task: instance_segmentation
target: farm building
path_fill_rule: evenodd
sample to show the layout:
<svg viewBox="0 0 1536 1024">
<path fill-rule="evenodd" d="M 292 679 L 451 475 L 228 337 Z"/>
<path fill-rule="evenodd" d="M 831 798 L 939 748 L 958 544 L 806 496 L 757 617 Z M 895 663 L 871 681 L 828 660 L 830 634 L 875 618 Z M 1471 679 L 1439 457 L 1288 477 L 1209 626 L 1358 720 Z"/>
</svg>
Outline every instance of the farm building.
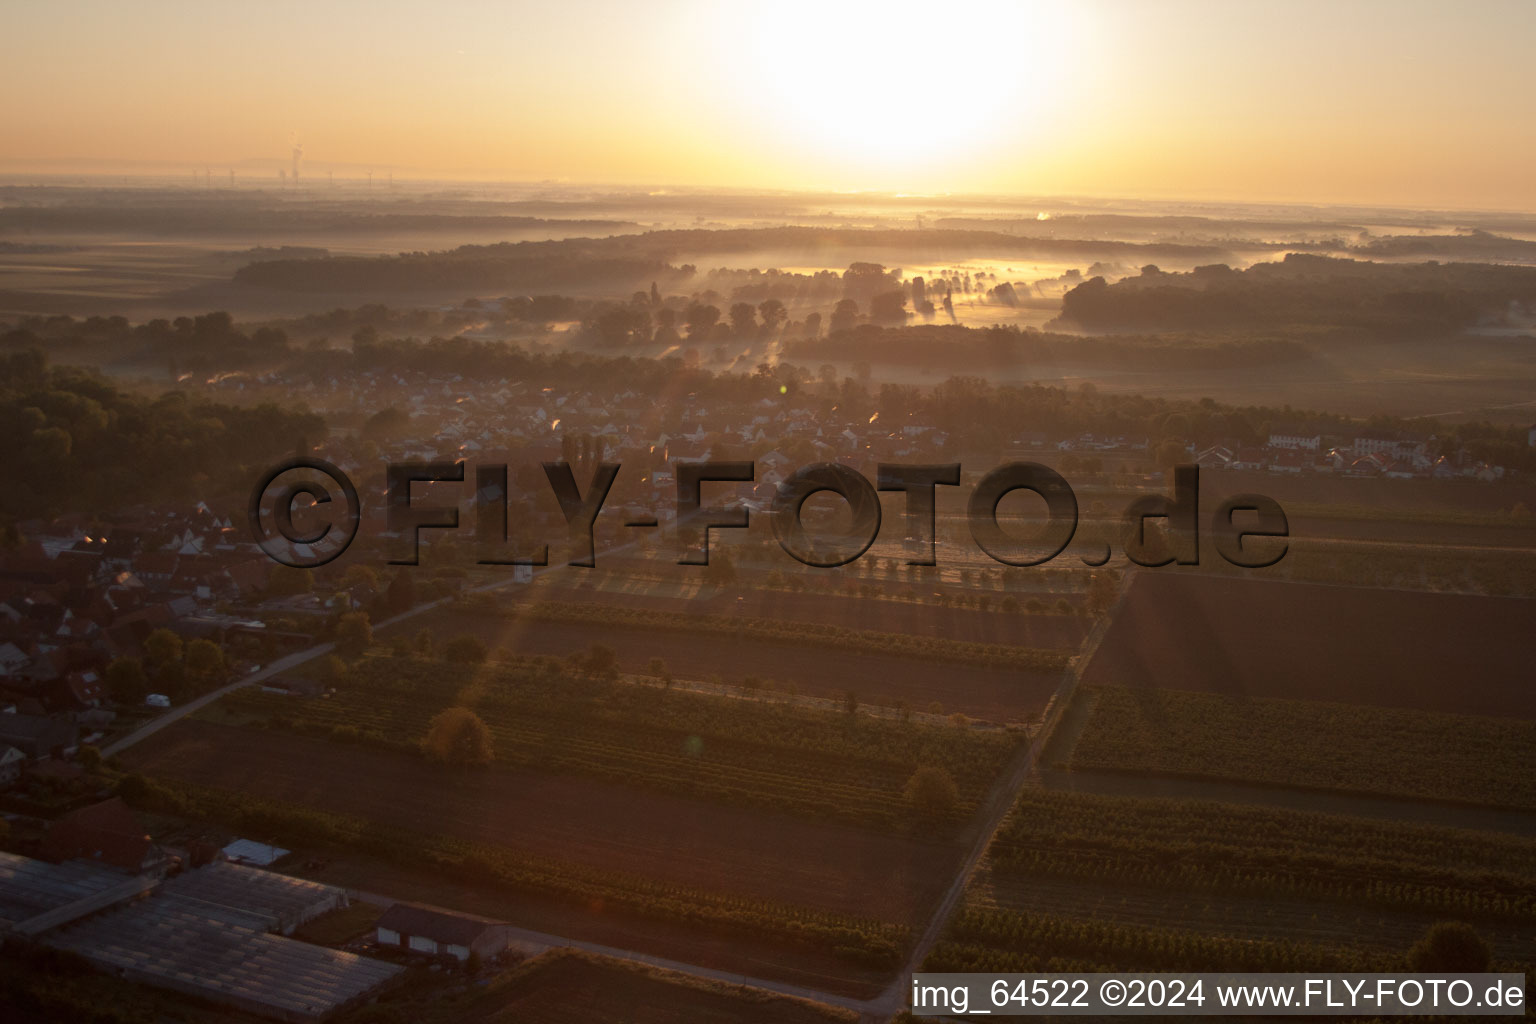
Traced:
<svg viewBox="0 0 1536 1024">
<path fill-rule="evenodd" d="M 34 935 L 57 923 L 141 893 L 154 882 L 130 878 L 110 867 L 78 861 L 56 864 L 7 853 L 0 853 L 0 933 Z"/>
<path fill-rule="evenodd" d="M 209 906 L 236 910 L 260 919 L 267 931 L 289 935 L 302 924 L 327 912 L 347 905 L 346 893 L 338 888 L 237 864 L 216 861 L 204 867 L 184 873 L 166 882 L 161 889 L 162 893 Z"/>
<path fill-rule="evenodd" d="M 79 859 L 90 861 L 134 874 L 164 871 L 170 860 L 144 831 L 142 826 L 121 799 L 116 797 L 69 813 L 53 822 L 44 837 L 40 853 L 44 859 L 57 862 Z"/>
<path fill-rule="evenodd" d="M 403 970 L 395 965 L 268 934 L 260 917 L 179 896 L 163 893 L 75 923 L 46 938 L 48 945 L 78 954 L 99 967 L 132 980 L 177 991 L 264 1016 L 292 1022 L 314 1021 L 363 999 Z"/>
<path fill-rule="evenodd" d="M 482 917 L 446 911 L 410 903 L 395 903 L 376 921 L 376 939 L 382 945 L 399 946 L 419 953 L 452 955 L 460 960 L 467 960 L 472 952 L 486 959 L 506 950 L 511 937 L 510 925 Z"/>
<path fill-rule="evenodd" d="M 105 865 L 74 859 L 58 865 L 0 852 L 0 934 L 24 936 L 75 954 L 113 974 L 291 1023 L 313 1021 L 362 1000 L 402 972 L 398 966 L 285 938 L 271 932 L 289 931 L 310 917 L 346 903 L 342 890 L 221 861 L 163 882 L 153 875 L 129 875 Z"/>
<path fill-rule="evenodd" d="M 246 839 L 237 839 L 222 848 L 222 855 L 232 862 L 260 867 L 266 867 L 290 853 L 288 849 Z"/>
</svg>

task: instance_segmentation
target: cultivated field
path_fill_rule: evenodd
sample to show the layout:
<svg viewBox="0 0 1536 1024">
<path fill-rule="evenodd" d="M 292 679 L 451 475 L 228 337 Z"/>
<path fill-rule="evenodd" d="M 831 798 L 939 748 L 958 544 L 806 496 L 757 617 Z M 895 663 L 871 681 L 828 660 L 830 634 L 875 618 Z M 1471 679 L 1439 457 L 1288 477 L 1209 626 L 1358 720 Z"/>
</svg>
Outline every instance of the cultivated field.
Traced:
<svg viewBox="0 0 1536 1024">
<path fill-rule="evenodd" d="M 614 574 L 619 579 L 575 587 L 540 586 L 532 592 L 545 601 L 590 603 L 667 612 L 824 624 L 855 630 L 937 637 L 960 641 L 1040 649 L 1077 650 L 1092 623 L 1078 615 L 1011 613 L 997 610 L 1004 593 L 990 593 L 992 611 L 983 611 L 908 601 L 831 594 L 795 593 L 780 589 L 740 589 L 694 588 L 694 596 L 662 596 L 654 592 L 657 584 L 644 593 L 646 583 Z M 1053 604 L 1057 597 L 1048 595 L 1047 604 Z M 631 590 L 613 589 L 628 583 Z"/>
<path fill-rule="evenodd" d="M 1536 718 L 1536 691 L 1529 686 L 1529 633 L 1536 607 L 1530 600 L 1273 582 L 1186 574 L 1171 567 L 1138 572 L 1115 618 L 1083 674 L 1085 684 L 1181 689 L 1240 697 L 1271 697 L 1361 704 L 1472 715 Z"/>
<path fill-rule="evenodd" d="M 715 676 L 736 683 L 749 676 L 808 695 L 840 699 L 852 691 L 862 703 L 927 710 L 936 702 L 944 713 L 959 712 L 978 719 L 1002 723 L 1026 721 L 1036 716 L 1060 683 L 1060 668 L 1001 667 L 995 664 L 959 664 L 863 650 L 839 650 L 794 640 L 794 623 L 786 623 L 782 640 L 758 639 L 733 633 L 727 624 L 719 631 L 706 633 L 591 622 L 547 621 L 493 614 L 475 615 L 452 611 L 422 618 L 422 625 L 445 637 L 470 631 L 492 648 L 505 647 L 515 654 L 562 657 L 600 644 L 616 650 L 620 672 L 643 674 L 652 658 L 661 658 L 672 676 L 703 681 Z M 1006 660 L 1010 648 L 996 647 L 998 660 Z M 1064 659 L 1068 651 L 1052 652 Z"/>
<path fill-rule="evenodd" d="M 1341 704 L 1165 690 L 1094 687 L 1076 697 L 1091 704 L 1086 723 L 1066 762 L 1068 769 L 1248 782 L 1366 794 L 1410 797 L 1536 810 L 1536 722 L 1525 719 L 1479 717 Z"/>
<path fill-rule="evenodd" d="M 667 884 L 806 906 L 903 924 L 915 922 L 936 896 L 959 854 L 955 846 L 878 834 L 794 817 L 648 793 L 605 782 L 508 769 L 457 776 L 410 755 L 362 749 L 284 733 L 183 721 L 124 756 L 130 767 L 151 777 L 222 790 L 277 804 L 309 808 L 404 830 L 492 846 L 547 862 L 655 880 Z"/>
<path fill-rule="evenodd" d="M 350 667 L 327 698 L 304 701 L 250 690 L 229 695 L 220 707 L 240 720 L 315 735 L 340 743 L 417 754 L 431 717 L 455 704 L 473 708 L 490 730 L 499 762 L 540 771 L 583 775 L 635 787 L 906 832 L 911 822 L 902 805 L 902 789 L 920 765 L 940 766 L 952 776 L 958 789 L 957 818 L 969 814 L 1022 738 L 1016 733 L 833 712 L 776 701 L 723 698 L 597 678 L 549 658 L 470 667 L 427 658 L 369 656 Z"/>
<path fill-rule="evenodd" d="M 1469 921 L 1489 940 L 1498 961 L 1524 965 L 1536 951 L 1536 903 L 1528 881 L 1536 865 L 1536 839 L 1224 804 L 1092 796 L 1028 790 L 989 849 L 986 865 L 926 966 L 936 970 L 1202 969 L 1211 970 L 1392 969 L 1428 925 L 1445 917 Z"/>
</svg>

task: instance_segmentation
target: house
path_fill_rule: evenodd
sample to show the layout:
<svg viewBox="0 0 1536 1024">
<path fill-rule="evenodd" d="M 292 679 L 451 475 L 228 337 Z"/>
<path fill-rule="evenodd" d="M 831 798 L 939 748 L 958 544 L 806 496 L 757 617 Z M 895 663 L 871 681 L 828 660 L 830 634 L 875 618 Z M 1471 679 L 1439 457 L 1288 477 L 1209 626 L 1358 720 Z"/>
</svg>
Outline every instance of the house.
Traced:
<svg viewBox="0 0 1536 1024">
<path fill-rule="evenodd" d="M 1210 469 L 1219 468 L 1232 468 L 1236 460 L 1236 455 L 1231 449 L 1224 446 L 1217 445 L 1205 449 L 1197 453 L 1195 457 L 1195 463 L 1202 468 Z"/>
<path fill-rule="evenodd" d="M 1402 433 L 1387 431 L 1367 431 L 1355 438 L 1353 446 L 1356 456 L 1367 456 L 1379 454 L 1397 458 L 1405 458 L 1426 453 L 1427 447 L 1425 442 L 1411 438 Z"/>
<path fill-rule="evenodd" d="M 10 746 L 2 746 L 0 750 L 0 789 L 7 788 L 15 783 L 20 778 L 21 772 L 26 760 L 26 755 L 17 748 Z"/>
<path fill-rule="evenodd" d="M 1227 467 L 1236 470 L 1254 470 L 1263 469 L 1266 464 L 1266 454 L 1262 448 L 1252 447 L 1243 447 L 1237 451 L 1233 460 Z"/>
<path fill-rule="evenodd" d="M 76 710 L 99 708 L 105 697 L 103 681 L 97 672 L 93 670 L 67 672 L 61 679 L 57 687 L 58 697 L 57 704 Z"/>
<path fill-rule="evenodd" d="M 1305 432 L 1293 427 L 1280 427 L 1272 430 L 1268 436 L 1268 447 L 1277 449 L 1300 450 L 1315 452 L 1320 449 L 1321 441 L 1320 435 Z"/>
<path fill-rule="evenodd" d="M 40 759 L 72 751 L 78 741 L 78 727 L 65 719 L 39 715 L 19 713 L 0 715 L 0 743 L 17 748 L 30 759 Z"/>
<path fill-rule="evenodd" d="M 491 919 L 408 903 L 395 903 L 376 921 L 376 939 L 380 945 L 395 946 L 430 955 L 452 955 L 463 962 L 473 953 L 488 959 L 505 950 L 511 938 L 511 926 Z"/>
<path fill-rule="evenodd" d="M 1307 449 L 1281 449 L 1274 454 L 1268 467 L 1270 472 L 1291 473 L 1300 473 L 1305 463 L 1300 453 Z"/>
<path fill-rule="evenodd" d="M 21 672 L 27 665 L 31 658 L 16 643 L 6 642 L 0 644 L 0 676 L 12 676 Z"/>
<path fill-rule="evenodd" d="M 43 859 L 57 863 L 78 859 L 105 865 L 135 874 L 160 872 L 169 864 L 169 859 L 144 830 L 132 812 L 120 798 L 113 798 L 76 810 L 53 821 L 43 838 L 40 853 Z"/>
</svg>

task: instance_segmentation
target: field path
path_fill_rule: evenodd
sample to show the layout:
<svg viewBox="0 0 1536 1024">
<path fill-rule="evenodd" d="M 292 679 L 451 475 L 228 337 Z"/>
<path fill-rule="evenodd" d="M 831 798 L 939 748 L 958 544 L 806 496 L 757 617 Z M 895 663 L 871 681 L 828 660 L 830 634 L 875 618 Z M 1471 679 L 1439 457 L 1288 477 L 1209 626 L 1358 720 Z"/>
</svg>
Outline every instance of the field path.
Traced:
<svg viewBox="0 0 1536 1024">
<path fill-rule="evenodd" d="M 703 979 L 764 990 L 778 994 L 850 1010 L 865 1017 L 876 1011 L 876 1001 L 855 999 L 777 981 L 752 977 L 581 940 L 572 939 L 509 925 L 513 946 L 531 955 L 553 948 L 569 948 L 607 957 L 656 967 Z M 385 908 L 402 901 L 386 895 L 364 891 L 355 891 L 351 894 L 361 901 Z M 451 915 L 457 912 L 447 908 L 434 908 Z"/>
<path fill-rule="evenodd" d="M 1052 726 L 1070 704 L 1083 665 L 1087 664 L 1114 618 L 1135 574 L 1127 571 L 1122 577 L 1119 591 L 1111 607 L 1098 619 L 1078 655 L 1065 672 L 1043 718 L 1043 723 L 1028 746 L 1016 754 L 992 788 L 981 808 L 972 846 L 913 948 L 906 964 L 886 991 L 874 1001 L 872 1007 L 884 1020 L 893 1017 L 906 1007 L 911 977 L 918 970 L 941 935 L 950 917 L 959 905 L 993 838 L 1033 773 L 1043 749 L 1049 742 L 1053 731 Z"/>
</svg>

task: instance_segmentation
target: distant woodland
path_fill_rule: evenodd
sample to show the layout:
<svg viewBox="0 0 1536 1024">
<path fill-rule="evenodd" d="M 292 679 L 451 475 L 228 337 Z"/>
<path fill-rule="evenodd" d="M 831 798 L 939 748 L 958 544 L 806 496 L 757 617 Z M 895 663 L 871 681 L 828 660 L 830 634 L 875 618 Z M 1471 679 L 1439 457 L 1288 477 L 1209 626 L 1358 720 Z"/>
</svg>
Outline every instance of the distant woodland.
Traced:
<svg viewBox="0 0 1536 1024">
<path fill-rule="evenodd" d="M 1240 272 L 1223 265 L 1206 265 L 1187 273 L 1168 273 L 1147 265 L 1140 275 L 1111 284 L 1101 277 L 1088 280 L 1065 294 L 1059 322 L 1087 330 L 1237 330 L 1309 325 L 1417 335 L 1457 330 L 1503 316 L 1511 304 L 1536 305 L 1536 268 L 1467 263 L 1387 264 L 1291 253 L 1281 262 L 1259 264 Z"/>
</svg>

